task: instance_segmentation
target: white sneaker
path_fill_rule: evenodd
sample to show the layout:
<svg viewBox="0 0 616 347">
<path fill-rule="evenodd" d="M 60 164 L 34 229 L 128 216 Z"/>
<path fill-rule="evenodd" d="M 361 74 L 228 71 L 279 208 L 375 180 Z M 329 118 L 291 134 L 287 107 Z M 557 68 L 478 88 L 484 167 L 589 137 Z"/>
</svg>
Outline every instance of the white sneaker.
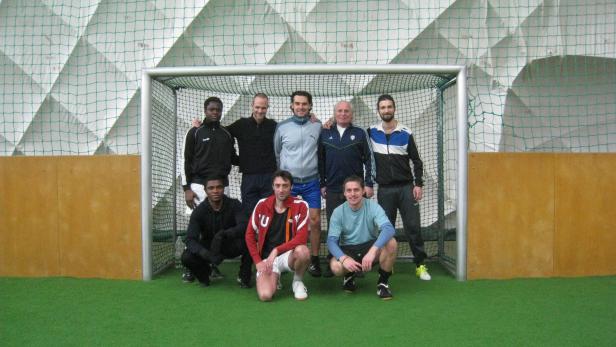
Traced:
<svg viewBox="0 0 616 347">
<path fill-rule="evenodd" d="M 424 265 L 420 265 L 420 266 L 416 268 L 416 275 L 422 280 L 427 281 L 431 280 L 431 277 L 426 266 Z"/>
<path fill-rule="evenodd" d="M 293 281 L 292 286 L 293 292 L 296 300 L 304 300 L 308 298 L 307 290 L 303 282 L 301 281 Z"/>
</svg>

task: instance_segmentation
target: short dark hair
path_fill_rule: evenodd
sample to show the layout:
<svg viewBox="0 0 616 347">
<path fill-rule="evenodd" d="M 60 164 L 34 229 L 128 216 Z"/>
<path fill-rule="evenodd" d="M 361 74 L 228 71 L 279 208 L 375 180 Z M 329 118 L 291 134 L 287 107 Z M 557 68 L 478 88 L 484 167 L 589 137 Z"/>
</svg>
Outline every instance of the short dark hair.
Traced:
<svg viewBox="0 0 616 347">
<path fill-rule="evenodd" d="M 291 94 L 291 103 L 293 103 L 295 95 L 296 96 L 303 96 L 307 98 L 310 105 L 312 105 L 312 95 L 309 93 L 308 92 L 299 90 L 300 91 L 296 91 Z"/>
<path fill-rule="evenodd" d="M 286 181 L 289 181 L 292 186 L 293 182 L 293 178 L 290 172 L 289 172 L 285 170 L 278 170 L 274 172 L 272 176 L 272 183 L 273 185 L 274 180 L 279 177 Z"/>
<path fill-rule="evenodd" d="M 212 174 L 208 176 L 207 175 L 204 186 L 207 186 L 207 184 L 209 181 L 213 181 L 218 180 L 222 182 L 223 186 L 226 186 L 227 178 L 227 176 L 220 174 Z"/>
<path fill-rule="evenodd" d="M 207 98 L 204 103 L 204 109 L 207 109 L 208 104 L 212 103 L 213 102 L 219 103 L 221 106 L 222 108 L 223 104 L 220 98 L 213 96 Z"/>
<path fill-rule="evenodd" d="M 396 107 L 395 102 L 392 96 L 388 94 L 384 94 L 380 96 L 379 97 L 377 103 L 377 108 L 378 108 L 381 101 L 389 100 L 392 101 L 395 110 Z"/>
<path fill-rule="evenodd" d="M 358 182 L 362 189 L 364 189 L 365 188 L 364 181 L 362 178 L 356 175 L 352 175 L 348 177 L 343 181 L 343 189 L 345 189 L 347 183 L 350 182 Z"/>
</svg>

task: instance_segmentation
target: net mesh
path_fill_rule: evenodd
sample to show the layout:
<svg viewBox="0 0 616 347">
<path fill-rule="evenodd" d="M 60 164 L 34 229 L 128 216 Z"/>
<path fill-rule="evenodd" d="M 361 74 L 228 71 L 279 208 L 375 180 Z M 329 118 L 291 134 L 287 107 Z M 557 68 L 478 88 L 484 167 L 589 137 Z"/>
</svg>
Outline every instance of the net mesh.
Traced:
<svg viewBox="0 0 616 347">
<path fill-rule="evenodd" d="M 193 76 L 178 78 L 158 78 L 164 83 L 165 93 L 153 88 L 154 118 L 153 127 L 164 127 L 153 140 L 152 168 L 157 168 L 152 176 L 161 175 L 165 177 L 153 179 L 153 200 L 158 201 L 154 206 L 154 238 L 172 247 L 174 232 L 168 223 L 174 220 L 169 214 L 172 203 L 166 197 L 175 196 L 176 200 L 175 209 L 176 233 L 181 237 L 185 235 L 189 217 L 186 212 L 180 178 L 183 169 L 182 150 L 185 135 L 194 119 L 203 120 L 203 103 L 206 98 L 217 95 L 224 103 L 222 125 L 228 125 L 241 117 L 248 117 L 251 113 L 250 105 L 254 94 L 258 91 L 267 93 L 270 99 L 268 117 L 280 122 L 289 117 L 290 94 L 297 88 L 309 90 L 313 96 L 313 113 L 323 121 L 333 116 L 334 105 L 341 100 L 351 101 L 354 112 L 353 125 L 366 129 L 380 120 L 376 112 L 377 97 L 386 90 L 396 101 L 396 119 L 412 130 L 424 164 L 424 198 L 420 205 L 422 233 L 426 241 L 427 255 L 455 264 L 455 223 L 447 223 L 447 218 L 455 220 L 455 150 L 456 89 L 449 87 L 443 88 L 454 76 L 422 74 L 293 74 L 287 75 L 230 76 Z M 240 200 L 241 175 L 235 166 L 231 172 L 227 194 Z M 412 256 L 404 233 L 400 216 L 396 221 L 397 239 L 402 241 L 399 246 L 399 257 L 407 258 Z M 322 241 L 326 239 L 327 225 L 324 207 L 321 214 Z M 177 119 L 170 125 L 168 111 L 177 106 Z M 176 265 L 182 248 L 179 241 L 176 245 Z M 169 166 L 175 162 L 175 176 L 170 176 Z M 324 243 L 321 247 L 321 255 L 325 256 L 327 252 Z M 161 259 L 169 255 L 162 250 Z M 175 130 L 175 138 L 168 137 Z M 172 98 L 174 92 L 176 97 L 175 104 Z M 162 194 L 166 199 L 157 198 Z"/>
<path fill-rule="evenodd" d="M 0 8 L 0 155 L 11 156 L 126 154 L 140 154 L 139 93 L 141 70 L 154 67 L 260 64 L 457 64 L 468 66 L 469 119 L 469 150 L 476 152 L 528 152 L 532 151 L 577 152 L 610 152 L 616 149 L 616 3 L 612 0 L 573 1 L 523 0 L 510 1 L 486 0 L 293 1 L 263 0 L 252 1 L 194 0 L 169 1 L 69 0 L 1 0 Z M 227 108 L 243 108 L 247 101 L 240 96 L 235 102 L 227 102 Z M 229 92 L 249 81 L 235 78 Z M 276 94 L 278 86 L 271 86 L 270 94 Z M 424 147 L 424 160 L 429 159 Z"/>
</svg>

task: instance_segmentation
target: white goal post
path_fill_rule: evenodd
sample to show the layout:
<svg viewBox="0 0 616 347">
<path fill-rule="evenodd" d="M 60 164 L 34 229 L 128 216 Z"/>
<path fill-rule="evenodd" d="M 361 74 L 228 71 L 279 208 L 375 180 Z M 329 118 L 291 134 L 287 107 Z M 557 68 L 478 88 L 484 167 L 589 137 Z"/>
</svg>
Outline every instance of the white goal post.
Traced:
<svg viewBox="0 0 616 347">
<path fill-rule="evenodd" d="M 153 277 L 152 258 L 153 229 L 152 186 L 152 140 L 153 80 L 163 83 L 167 80 L 176 78 L 206 76 L 230 77 L 234 76 L 289 75 L 354 75 L 358 74 L 367 75 L 400 75 L 423 74 L 451 76 L 449 81 L 456 84 L 455 125 L 456 166 L 455 181 L 455 231 L 457 256 L 454 271 L 457 280 L 466 280 L 467 239 L 466 231 L 467 225 L 467 176 L 468 156 L 467 99 L 467 74 L 466 67 L 462 65 L 428 65 L 406 64 L 378 65 L 337 65 L 316 64 L 312 65 L 210 66 L 206 67 L 173 67 L 145 69 L 142 74 L 141 97 L 141 221 L 142 243 L 142 272 L 143 280 L 149 280 Z M 387 93 L 388 89 L 383 89 L 382 93 Z"/>
</svg>

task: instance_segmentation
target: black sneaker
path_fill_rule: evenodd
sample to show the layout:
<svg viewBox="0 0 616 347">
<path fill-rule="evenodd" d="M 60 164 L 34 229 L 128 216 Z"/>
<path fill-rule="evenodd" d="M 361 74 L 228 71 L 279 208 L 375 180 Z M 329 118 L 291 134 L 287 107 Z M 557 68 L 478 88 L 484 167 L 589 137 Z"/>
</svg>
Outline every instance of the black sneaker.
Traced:
<svg viewBox="0 0 616 347">
<path fill-rule="evenodd" d="M 328 264 L 323 272 L 323 277 L 330 278 L 334 276 L 334 274 L 331 270 L 330 266 Z"/>
<path fill-rule="evenodd" d="M 210 280 L 219 280 L 224 278 L 224 276 L 220 271 L 217 266 L 213 265 L 211 267 Z"/>
<path fill-rule="evenodd" d="M 187 269 L 185 269 L 185 270 L 182 274 L 182 281 L 185 283 L 191 283 L 195 281 L 195 278 L 191 271 Z"/>
<path fill-rule="evenodd" d="M 389 288 L 388 284 L 380 283 L 377 286 L 377 295 L 383 300 L 390 300 L 394 297 L 393 296 Z"/>
<path fill-rule="evenodd" d="M 343 290 L 348 293 L 353 293 L 357 288 L 355 281 L 355 273 L 349 273 L 344 276 L 343 281 Z"/>
<path fill-rule="evenodd" d="M 240 287 L 240 288 L 247 289 L 252 287 L 250 283 L 250 280 L 244 280 L 240 277 L 237 277 L 236 280 Z"/>
<path fill-rule="evenodd" d="M 308 272 L 314 277 L 321 277 L 322 273 L 320 266 L 321 265 L 317 262 L 315 263 L 311 263 L 311 264 L 308 269 Z"/>
<path fill-rule="evenodd" d="M 202 287 L 209 287 L 210 285 L 209 279 L 207 282 L 199 281 L 199 285 Z"/>
</svg>

